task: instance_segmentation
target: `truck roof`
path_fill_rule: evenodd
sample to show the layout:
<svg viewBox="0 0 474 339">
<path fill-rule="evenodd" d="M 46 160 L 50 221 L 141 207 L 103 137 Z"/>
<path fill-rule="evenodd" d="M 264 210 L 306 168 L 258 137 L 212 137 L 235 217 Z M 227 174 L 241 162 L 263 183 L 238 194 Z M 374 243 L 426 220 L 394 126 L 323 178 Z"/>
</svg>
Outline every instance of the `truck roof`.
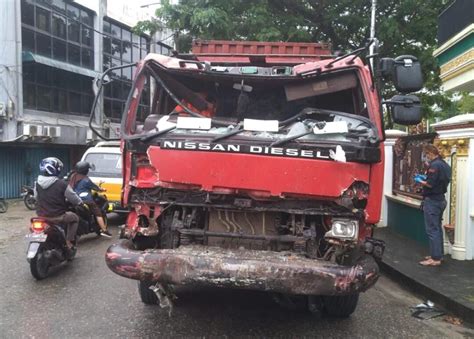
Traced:
<svg viewBox="0 0 474 339">
<path fill-rule="evenodd" d="M 255 64 L 278 65 L 293 65 L 330 58 L 332 57 L 330 45 L 326 43 L 308 43 L 286 42 L 269 42 L 247 41 L 200 40 L 194 40 L 192 48 L 192 55 L 199 61 L 207 61 L 213 64 Z"/>
</svg>

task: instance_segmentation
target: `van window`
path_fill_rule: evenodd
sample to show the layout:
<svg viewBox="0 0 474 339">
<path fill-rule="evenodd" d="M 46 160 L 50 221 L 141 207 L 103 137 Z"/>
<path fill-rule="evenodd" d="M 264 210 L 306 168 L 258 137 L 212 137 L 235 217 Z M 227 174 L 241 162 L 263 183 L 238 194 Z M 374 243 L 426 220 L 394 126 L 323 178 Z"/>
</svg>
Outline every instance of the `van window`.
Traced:
<svg viewBox="0 0 474 339">
<path fill-rule="evenodd" d="M 122 167 L 121 156 L 120 154 L 102 153 L 91 153 L 86 156 L 85 161 L 89 162 L 90 164 L 94 164 L 95 168 L 93 171 L 92 168 L 89 172 L 89 176 L 94 177 L 105 177 L 122 178 Z"/>
</svg>

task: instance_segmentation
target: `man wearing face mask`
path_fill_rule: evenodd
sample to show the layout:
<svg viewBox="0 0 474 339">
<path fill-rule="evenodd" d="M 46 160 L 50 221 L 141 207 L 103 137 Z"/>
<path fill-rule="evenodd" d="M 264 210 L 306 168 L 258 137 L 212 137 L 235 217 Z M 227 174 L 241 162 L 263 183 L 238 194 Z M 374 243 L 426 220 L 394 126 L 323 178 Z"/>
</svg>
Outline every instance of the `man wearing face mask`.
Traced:
<svg viewBox="0 0 474 339">
<path fill-rule="evenodd" d="M 425 156 L 429 162 L 429 166 L 425 176 L 415 176 L 415 181 L 423 186 L 423 208 L 425 224 L 425 229 L 429 239 L 430 251 L 430 255 L 419 263 L 424 266 L 440 266 L 444 250 L 443 239 L 443 233 L 441 224 L 442 220 L 442 216 L 447 204 L 445 197 L 449 183 L 451 179 L 451 168 L 440 156 L 439 151 L 434 145 L 428 144 L 423 149 Z"/>
</svg>

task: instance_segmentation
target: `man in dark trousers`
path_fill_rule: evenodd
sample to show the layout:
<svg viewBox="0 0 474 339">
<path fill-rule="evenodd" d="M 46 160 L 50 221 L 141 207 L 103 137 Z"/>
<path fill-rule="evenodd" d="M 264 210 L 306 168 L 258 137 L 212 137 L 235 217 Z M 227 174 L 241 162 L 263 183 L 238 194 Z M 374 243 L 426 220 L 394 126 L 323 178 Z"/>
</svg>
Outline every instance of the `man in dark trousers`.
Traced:
<svg viewBox="0 0 474 339">
<path fill-rule="evenodd" d="M 35 197 L 37 200 L 37 215 L 45 218 L 50 222 L 62 224 L 67 227 L 66 238 L 66 242 L 69 250 L 73 250 L 77 230 L 79 221 L 79 217 L 74 213 L 69 210 L 69 203 L 75 206 L 82 205 L 82 201 L 67 183 L 58 177 L 63 169 L 63 164 L 58 158 L 50 157 L 42 160 L 40 164 L 40 174 L 35 185 Z"/>
<path fill-rule="evenodd" d="M 418 178 L 414 179 L 421 184 L 423 188 L 423 207 L 425 227 L 429 240 L 430 252 L 430 256 L 426 257 L 419 263 L 424 266 L 440 266 L 444 251 L 443 234 L 441 222 L 443 213 L 447 205 L 445 194 L 451 178 L 451 168 L 440 156 L 439 151 L 433 144 L 427 144 L 423 150 L 425 155 L 429 161 L 429 167 L 426 173 L 426 180 Z"/>
</svg>

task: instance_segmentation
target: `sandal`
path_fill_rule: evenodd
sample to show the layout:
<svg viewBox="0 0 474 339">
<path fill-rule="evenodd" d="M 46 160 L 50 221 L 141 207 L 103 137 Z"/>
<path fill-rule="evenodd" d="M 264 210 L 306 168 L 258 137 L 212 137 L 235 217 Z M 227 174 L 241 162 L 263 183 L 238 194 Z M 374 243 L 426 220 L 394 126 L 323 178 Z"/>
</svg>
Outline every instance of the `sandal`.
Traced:
<svg viewBox="0 0 474 339">
<path fill-rule="evenodd" d="M 419 264 L 423 266 L 440 266 L 441 264 L 441 260 L 437 261 L 430 258 L 431 259 L 423 260 L 425 261 L 420 261 Z"/>
<path fill-rule="evenodd" d="M 428 260 L 433 258 L 430 256 L 426 256 L 422 258 L 425 260 Z M 442 258 L 438 261 L 442 261 L 445 259 Z"/>
</svg>

